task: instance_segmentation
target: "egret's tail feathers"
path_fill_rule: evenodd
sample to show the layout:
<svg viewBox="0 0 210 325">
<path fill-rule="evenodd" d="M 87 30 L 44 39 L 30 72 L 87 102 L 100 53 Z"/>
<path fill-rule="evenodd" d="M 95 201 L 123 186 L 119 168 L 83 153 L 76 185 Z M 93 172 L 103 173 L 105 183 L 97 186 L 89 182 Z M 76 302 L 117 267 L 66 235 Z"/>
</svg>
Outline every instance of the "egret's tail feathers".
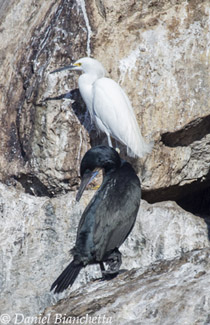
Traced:
<svg viewBox="0 0 210 325">
<path fill-rule="evenodd" d="M 52 285 L 50 290 L 52 291 L 55 287 L 54 293 L 57 293 L 62 292 L 74 283 L 75 280 L 83 266 L 82 264 L 78 264 L 74 262 L 76 261 L 72 261 L 64 270 L 61 274 Z"/>
<path fill-rule="evenodd" d="M 146 143 L 143 138 L 144 137 L 140 137 L 138 142 L 137 140 L 135 144 L 134 142 L 131 148 L 131 145 L 129 148 L 127 145 L 127 153 L 130 157 L 134 157 L 139 156 L 137 157 L 141 158 L 150 153 L 151 152 L 154 145 L 154 143 L 152 140 L 150 143 Z"/>
</svg>

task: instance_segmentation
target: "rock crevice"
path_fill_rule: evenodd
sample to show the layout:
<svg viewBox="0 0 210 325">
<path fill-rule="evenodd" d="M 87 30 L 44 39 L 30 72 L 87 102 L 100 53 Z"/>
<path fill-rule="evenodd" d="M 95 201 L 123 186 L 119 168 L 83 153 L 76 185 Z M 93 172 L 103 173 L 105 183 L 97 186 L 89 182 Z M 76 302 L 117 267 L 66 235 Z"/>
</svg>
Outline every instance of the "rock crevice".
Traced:
<svg viewBox="0 0 210 325">
<path fill-rule="evenodd" d="M 192 121 L 179 130 L 172 132 L 167 132 L 161 135 L 161 141 L 162 141 L 164 145 L 171 147 L 182 146 L 188 146 L 192 144 L 193 142 L 201 140 L 205 136 L 210 133 L 210 115 L 208 115 L 204 117 L 200 117 Z"/>
</svg>

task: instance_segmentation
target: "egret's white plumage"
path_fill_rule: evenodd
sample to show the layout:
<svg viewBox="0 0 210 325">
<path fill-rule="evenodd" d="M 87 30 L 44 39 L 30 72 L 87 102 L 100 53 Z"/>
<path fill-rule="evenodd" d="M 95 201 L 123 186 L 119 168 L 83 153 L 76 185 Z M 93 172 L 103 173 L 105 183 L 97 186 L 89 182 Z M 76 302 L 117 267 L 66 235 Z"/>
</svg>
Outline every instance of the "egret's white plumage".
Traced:
<svg viewBox="0 0 210 325">
<path fill-rule="evenodd" d="M 111 136 L 123 144 L 127 146 L 127 151 L 130 156 L 136 156 L 141 157 L 150 152 L 152 148 L 152 144 L 147 144 L 142 137 L 134 112 L 129 99 L 123 90 L 114 80 L 105 77 L 106 71 L 100 62 L 94 59 L 86 57 L 78 60 L 72 65 L 53 71 L 56 72 L 67 69 L 83 71 L 83 73 L 78 79 L 79 90 L 84 101 L 89 111 L 92 121 L 96 124 L 97 128 L 107 135 L 109 144 L 111 147 Z"/>
</svg>

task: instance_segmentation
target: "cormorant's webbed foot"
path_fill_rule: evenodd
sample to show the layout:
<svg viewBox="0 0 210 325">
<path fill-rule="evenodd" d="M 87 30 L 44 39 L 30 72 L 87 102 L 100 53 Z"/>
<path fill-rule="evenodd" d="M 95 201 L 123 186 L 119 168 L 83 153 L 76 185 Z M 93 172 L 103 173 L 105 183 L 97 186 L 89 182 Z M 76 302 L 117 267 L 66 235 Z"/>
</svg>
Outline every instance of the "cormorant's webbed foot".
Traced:
<svg viewBox="0 0 210 325">
<path fill-rule="evenodd" d="M 115 249 L 104 261 L 107 266 L 108 266 L 107 271 L 104 267 L 103 262 L 100 263 L 101 270 L 103 279 L 111 279 L 115 277 L 119 272 L 120 267 L 122 263 L 121 253 L 120 253 L 118 249 Z"/>
</svg>

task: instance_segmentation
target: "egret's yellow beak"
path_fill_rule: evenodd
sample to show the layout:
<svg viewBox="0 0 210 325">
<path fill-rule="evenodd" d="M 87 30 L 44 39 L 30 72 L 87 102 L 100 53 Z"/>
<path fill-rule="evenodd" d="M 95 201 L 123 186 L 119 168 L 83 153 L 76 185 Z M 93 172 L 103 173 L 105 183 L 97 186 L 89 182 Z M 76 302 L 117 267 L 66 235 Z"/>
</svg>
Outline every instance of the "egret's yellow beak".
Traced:
<svg viewBox="0 0 210 325">
<path fill-rule="evenodd" d="M 73 63 L 75 64 L 71 64 L 67 66 L 57 69 L 49 73 L 52 74 L 58 72 L 60 72 L 66 70 L 72 70 L 76 69 L 81 66 L 81 63 Z"/>
</svg>

